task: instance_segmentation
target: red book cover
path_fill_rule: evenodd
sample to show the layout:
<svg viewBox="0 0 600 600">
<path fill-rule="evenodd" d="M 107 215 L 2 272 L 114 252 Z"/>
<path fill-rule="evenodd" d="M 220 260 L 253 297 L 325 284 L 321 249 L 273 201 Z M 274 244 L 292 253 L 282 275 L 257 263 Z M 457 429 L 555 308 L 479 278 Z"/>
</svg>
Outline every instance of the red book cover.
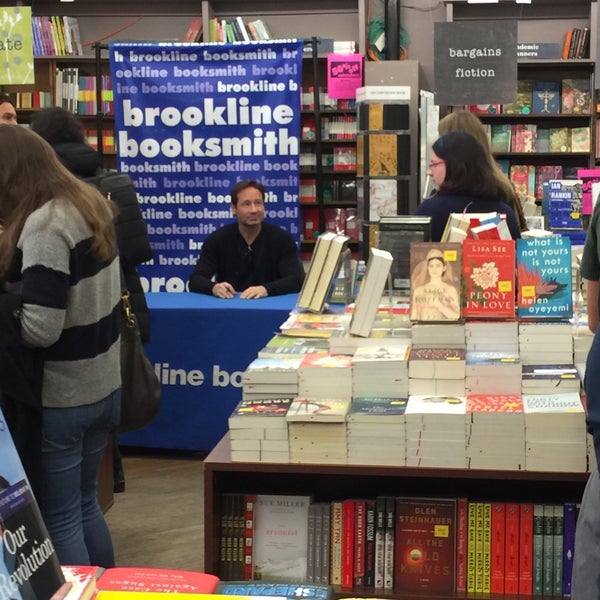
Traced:
<svg viewBox="0 0 600 600">
<path fill-rule="evenodd" d="M 57 592 L 56 597 L 62 600 L 89 600 L 95 596 L 97 589 L 97 579 L 104 571 L 103 567 L 82 565 L 61 565 L 61 569 L 65 578 L 66 584 Z"/>
<path fill-rule="evenodd" d="M 519 524 L 520 514 L 519 505 L 515 503 L 506 503 L 505 528 L 506 533 L 505 542 L 505 594 L 519 594 Z"/>
<path fill-rule="evenodd" d="M 466 413 L 485 412 L 524 413 L 522 396 L 515 394 L 467 394 L 466 405 Z"/>
<path fill-rule="evenodd" d="M 462 315 L 467 318 L 478 317 L 496 318 L 500 317 L 513 318 L 515 314 L 515 270 L 516 252 L 514 240 L 485 240 L 465 239 L 463 243 L 462 272 L 464 284 Z"/>
<path fill-rule="evenodd" d="M 500 502 L 492 502 L 491 527 L 491 558 L 490 581 L 490 591 L 493 595 L 494 593 L 503 594 L 505 587 L 505 504 Z"/>
<path fill-rule="evenodd" d="M 402 591 L 426 590 L 429 592 L 451 592 L 455 591 L 456 565 L 455 557 L 456 547 L 456 499 L 436 498 L 398 498 L 396 502 L 395 563 L 395 590 Z"/>
<path fill-rule="evenodd" d="M 243 580 L 252 580 L 253 576 L 253 545 L 254 523 L 254 511 L 255 495 L 247 494 L 244 499 L 244 539 L 243 556 L 244 560 L 243 565 Z"/>
<path fill-rule="evenodd" d="M 354 517 L 355 501 L 348 499 L 343 501 L 342 506 L 342 560 L 341 583 L 342 587 L 347 588 L 352 588 L 354 579 Z"/>
<path fill-rule="evenodd" d="M 526 595 L 532 595 L 533 591 L 533 504 L 523 502 L 520 506 L 519 535 L 519 594 Z"/>
<path fill-rule="evenodd" d="M 173 569 L 134 567 L 114 567 L 106 570 L 99 578 L 97 582 L 97 590 L 106 590 L 164 592 L 174 593 L 178 592 L 212 594 L 219 582 L 219 578 L 207 573 Z"/>
<path fill-rule="evenodd" d="M 354 575 L 353 573 L 354 586 L 359 587 L 364 586 L 365 568 L 365 527 L 366 509 L 365 500 L 355 500 L 354 523 Z"/>
<path fill-rule="evenodd" d="M 466 497 L 459 497 L 457 500 L 457 514 L 456 537 L 456 592 L 466 592 L 467 576 L 467 563 L 468 519 L 468 501 Z"/>
</svg>

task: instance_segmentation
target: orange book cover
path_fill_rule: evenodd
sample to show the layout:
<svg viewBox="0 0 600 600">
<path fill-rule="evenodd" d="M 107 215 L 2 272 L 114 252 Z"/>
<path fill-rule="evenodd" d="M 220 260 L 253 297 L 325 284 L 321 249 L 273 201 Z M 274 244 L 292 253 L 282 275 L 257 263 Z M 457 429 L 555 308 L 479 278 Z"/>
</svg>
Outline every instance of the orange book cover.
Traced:
<svg viewBox="0 0 600 600">
<path fill-rule="evenodd" d="M 491 508 L 491 557 L 490 580 L 490 593 L 504 594 L 505 586 L 505 504 L 501 502 L 493 502 Z"/>
<path fill-rule="evenodd" d="M 569 53 L 571 42 L 573 31 L 573 29 L 570 29 L 566 31 L 563 45 L 562 54 L 562 59 L 566 59 L 565 60 L 569 58 Z"/>
<path fill-rule="evenodd" d="M 520 508 L 519 531 L 519 594 L 524 595 L 531 595 L 533 592 L 533 515 L 534 508 L 532 503 L 521 503 Z"/>
<path fill-rule="evenodd" d="M 515 503 L 506 503 L 505 530 L 505 594 L 519 594 L 519 526 L 520 512 L 519 505 Z"/>
</svg>

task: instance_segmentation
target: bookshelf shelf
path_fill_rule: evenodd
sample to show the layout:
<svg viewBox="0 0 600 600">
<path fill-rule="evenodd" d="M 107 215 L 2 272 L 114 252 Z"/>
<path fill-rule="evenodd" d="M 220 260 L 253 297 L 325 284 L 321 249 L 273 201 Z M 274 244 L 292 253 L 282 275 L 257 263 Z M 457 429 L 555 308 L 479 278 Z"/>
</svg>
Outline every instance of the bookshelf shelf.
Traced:
<svg viewBox="0 0 600 600">
<path fill-rule="evenodd" d="M 232 462 L 230 456 L 230 441 L 227 433 L 204 461 L 204 480 L 205 572 L 215 573 L 218 565 L 220 494 L 228 493 L 311 494 L 315 501 L 329 501 L 343 498 L 382 495 L 414 495 L 465 496 L 483 501 L 493 499 L 500 501 L 541 502 L 579 501 L 587 479 L 587 473 L 553 473 L 547 472 L 450 469 L 347 465 L 250 463 Z M 451 600 L 465 596 L 457 594 L 413 594 L 402 592 L 384 593 L 365 588 L 347 589 L 336 588 L 336 596 L 371 597 L 375 596 L 394 599 Z M 500 600 L 503 595 L 468 595 L 474 599 Z"/>
</svg>

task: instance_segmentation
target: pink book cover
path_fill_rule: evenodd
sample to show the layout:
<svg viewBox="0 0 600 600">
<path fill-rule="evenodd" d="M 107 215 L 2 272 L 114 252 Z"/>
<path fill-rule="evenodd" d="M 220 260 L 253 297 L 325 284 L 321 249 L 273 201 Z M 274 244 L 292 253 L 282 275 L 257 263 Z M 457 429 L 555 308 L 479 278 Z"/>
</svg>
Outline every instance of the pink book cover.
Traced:
<svg viewBox="0 0 600 600">
<path fill-rule="evenodd" d="M 478 412 L 513 413 L 523 413 L 524 409 L 521 395 L 501 394 L 468 394 L 466 401 L 466 413 Z"/>
<path fill-rule="evenodd" d="M 595 183 L 600 183 L 600 169 L 596 168 L 597 169 L 577 169 L 577 178 L 582 180 L 582 214 L 592 214 L 594 206 L 594 201 L 592 193 L 592 185 Z"/>
</svg>

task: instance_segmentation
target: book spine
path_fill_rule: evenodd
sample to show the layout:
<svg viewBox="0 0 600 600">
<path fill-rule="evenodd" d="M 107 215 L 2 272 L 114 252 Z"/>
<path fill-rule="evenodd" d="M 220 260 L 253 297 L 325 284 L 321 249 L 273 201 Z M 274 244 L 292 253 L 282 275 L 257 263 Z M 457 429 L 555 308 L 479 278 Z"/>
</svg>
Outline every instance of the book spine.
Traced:
<svg viewBox="0 0 600 600">
<path fill-rule="evenodd" d="M 365 572 L 364 585 L 367 587 L 374 587 L 375 571 L 375 512 L 376 512 L 374 500 L 367 500 L 365 507 L 365 520 L 366 524 L 365 529 Z"/>
<path fill-rule="evenodd" d="M 314 517 L 315 521 L 314 526 L 314 549 L 313 553 L 314 561 L 313 576 L 314 582 L 320 584 L 321 582 L 322 568 L 323 554 L 322 556 L 323 542 L 323 513 L 324 503 L 317 503 Z"/>
<path fill-rule="evenodd" d="M 505 594 L 518 594 L 519 568 L 519 505 L 515 503 L 506 503 L 506 525 L 505 568 Z"/>
<path fill-rule="evenodd" d="M 553 513 L 554 535 L 553 547 L 554 555 L 553 574 L 554 583 L 553 596 L 561 596 L 563 592 L 563 546 L 564 524 L 563 505 L 553 505 Z"/>
<path fill-rule="evenodd" d="M 476 529 L 475 552 L 475 593 L 482 593 L 483 591 L 484 563 L 483 565 L 484 547 L 484 502 L 476 502 Z"/>
<path fill-rule="evenodd" d="M 318 508 L 317 504 L 312 503 L 309 507 L 308 514 L 307 541 L 307 580 L 310 584 L 315 582 L 315 540 L 316 518 L 316 512 Z"/>
<path fill-rule="evenodd" d="M 384 589 L 389 590 L 393 589 L 394 585 L 394 566 L 395 562 L 394 558 L 395 540 L 395 497 L 386 497 L 385 520 L 384 553 Z"/>
<path fill-rule="evenodd" d="M 354 556 L 354 500 L 348 499 L 342 502 L 343 511 L 342 520 L 342 559 L 341 586 L 345 588 L 353 588 Z"/>
<path fill-rule="evenodd" d="M 252 580 L 253 556 L 254 517 L 254 511 L 255 495 L 247 494 L 244 499 L 245 504 L 244 519 L 244 555 L 243 578 L 245 580 Z"/>
<path fill-rule="evenodd" d="M 491 563 L 491 503 L 486 501 L 483 505 L 483 555 L 482 562 L 483 570 L 482 585 L 484 593 L 490 593 Z"/>
<path fill-rule="evenodd" d="M 563 596 L 570 597 L 571 593 L 572 571 L 575 546 L 575 531 L 577 515 L 577 508 L 575 503 L 565 503 L 564 508 L 563 541 Z"/>
<path fill-rule="evenodd" d="M 322 546 L 321 551 L 322 551 L 321 574 L 321 584 L 329 585 L 330 579 L 330 559 L 331 537 L 331 509 L 329 503 L 324 503 L 322 509 Z"/>
<path fill-rule="evenodd" d="M 542 595 L 543 591 L 543 560 L 544 524 L 543 505 L 539 504 L 534 504 L 533 532 L 533 583 L 532 590 L 534 595 Z"/>
<path fill-rule="evenodd" d="M 528 595 L 532 595 L 533 585 L 533 516 L 534 508 L 533 504 L 523 502 L 520 506 L 519 535 L 520 540 L 519 545 L 519 594 Z"/>
<path fill-rule="evenodd" d="M 459 497 L 457 500 L 457 516 L 456 539 L 456 592 L 466 592 L 467 566 L 468 519 L 468 501 L 466 497 Z"/>
<path fill-rule="evenodd" d="M 364 500 L 355 500 L 354 528 L 354 573 L 353 578 L 355 587 L 360 587 L 364 586 L 365 563 L 365 512 L 366 508 Z"/>
<path fill-rule="evenodd" d="M 383 589 L 384 583 L 384 566 L 385 544 L 385 497 L 376 497 L 375 518 L 375 568 L 374 585 L 375 589 Z"/>
<path fill-rule="evenodd" d="M 544 504 L 543 509 L 543 594 L 550 596 L 553 594 L 554 586 L 554 577 L 553 573 L 554 553 L 553 545 L 554 541 L 554 523 L 553 506 Z"/>
<path fill-rule="evenodd" d="M 468 502 L 468 530 L 467 553 L 467 592 L 471 593 L 475 593 L 476 554 L 477 519 L 476 516 L 476 503 L 472 502 Z"/>
<path fill-rule="evenodd" d="M 331 503 L 331 514 L 330 571 L 330 585 L 341 585 L 342 559 L 343 520 L 343 506 L 341 501 L 335 501 Z"/>
<path fill-rule="evenodd" d="M 504 594 L 505 566 L 505 504 L 501 502 L 492 502 L 491 529 L 491 556 L 490 579 L 490 592 L 493 594 Z"/>
</svg>

